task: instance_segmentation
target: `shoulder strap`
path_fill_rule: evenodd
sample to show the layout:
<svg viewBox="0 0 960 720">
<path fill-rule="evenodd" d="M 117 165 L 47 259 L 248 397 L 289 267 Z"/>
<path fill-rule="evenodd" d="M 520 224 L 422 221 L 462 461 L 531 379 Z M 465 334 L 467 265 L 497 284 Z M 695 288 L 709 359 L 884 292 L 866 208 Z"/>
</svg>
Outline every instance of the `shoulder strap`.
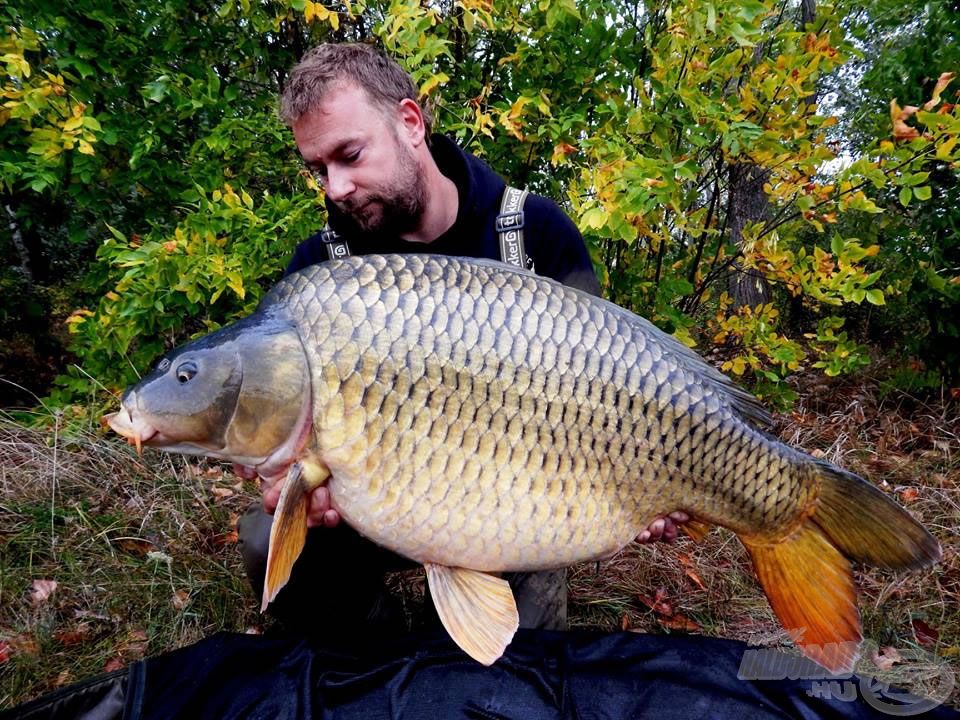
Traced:
<svg viewBox="0 0 960 720">
<path fill-rule="evenodd" d="M 527 269 L 527 258 L 524 246 L 524 215 L 523 206 L 528 193 L 527 189 L 521 190 L 508 185 L 504 190 L 502 198 L 500 213 L 496 216 L 496 231 L 499 237 L 501 260 L 506 263 L 522 269 Z"/>
<path fill-rule="evenodd" d="M 329 259 L 331 260 L 349 257 L 351 253 L 349 246 L 328 224 L 321 233 L 320 238 L 323 243 Z"/>
</svg>

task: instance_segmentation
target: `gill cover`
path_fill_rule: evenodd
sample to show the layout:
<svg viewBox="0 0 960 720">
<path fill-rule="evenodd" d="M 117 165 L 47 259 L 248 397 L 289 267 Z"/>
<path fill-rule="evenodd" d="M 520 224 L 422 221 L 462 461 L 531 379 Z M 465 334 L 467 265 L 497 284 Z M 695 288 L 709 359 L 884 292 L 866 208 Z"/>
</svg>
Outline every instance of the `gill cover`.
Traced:
<svg viewBox="0 0 960 720">
<path fill-rule="evenodd" d="M 144 444 L 179 453 L 201 454 L 256 466 L 301 431 L 310 397 L 308 362 L 299 335 L 289 323 L 256 315 L 172 351 L 162 358 L 152 372 L 124 395 L 121 411 L 107 420 L 116 431 Z"/>
</svg>

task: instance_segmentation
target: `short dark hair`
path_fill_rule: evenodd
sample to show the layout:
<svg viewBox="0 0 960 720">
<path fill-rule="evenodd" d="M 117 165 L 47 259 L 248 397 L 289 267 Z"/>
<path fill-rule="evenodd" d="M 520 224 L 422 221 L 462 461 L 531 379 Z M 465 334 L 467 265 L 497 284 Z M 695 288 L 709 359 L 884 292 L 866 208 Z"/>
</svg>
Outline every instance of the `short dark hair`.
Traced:
<svg viewBox="0 0 960 720">
<path fill-rule="evenodd" d="M 376 48 L 363 43 L 326 43 L 310 50 L 290 72 L 280 98 L 280 116 L 283 122 L 290 126 L 319 105 L 329 88 L 341 83 L 352 83 L 365 91 L 374 102 L 389 110 L 405 98 L 413 100 L 421 109 L 428 139 L 432 129 L 433 117 L 429 109 L 418 104 L 418 91 L 409 75 L 392 59 Z"/>
</svg>

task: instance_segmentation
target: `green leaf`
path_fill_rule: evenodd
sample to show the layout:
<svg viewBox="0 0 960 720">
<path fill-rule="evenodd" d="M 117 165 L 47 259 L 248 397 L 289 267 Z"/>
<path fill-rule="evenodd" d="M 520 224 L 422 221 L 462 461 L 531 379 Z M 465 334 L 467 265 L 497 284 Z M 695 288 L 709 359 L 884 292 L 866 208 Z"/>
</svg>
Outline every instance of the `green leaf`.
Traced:
<svg viewBox="0 0 960 720">
<path fill-rule="evenodd" d="M 866 291 L 866 298 L 869 303 L 876 305 L 885 305 L 884 293 L 878 289 L 871 289 Z"/>
<path fill-rule="evenodd" d="M 930 186 L 922 186 L 918 187 L 914 187 L 913 192 L 914 196 L 919 200 L 923 201 L 930 200 L 932 196 L 932 190 Z"/>
<path fill-rule="evenodd" d="M 834 235 L 831 240 L 831 250 L 834 255 L 839 257 L 842 253 L 844 249 L 844 242 L 842 238 L 838 235 Z"/>
<path fill-rule="evenodd" d="M 601 228 L 607 223 L 609 216 L 607 212 L 601 207 L 594 207 L 584 213 L 581 218 L 581 225 L 586 228 L 597 229 Z"/>
<path fill-rule="evenodd" d="M 912 196 L 911 188 L 907 187 L 903 187 L 900 191 L 899 196 L 899 200 L 901 204 L 905 207 L 907 207 L 909 203 Z"/>
</svg>

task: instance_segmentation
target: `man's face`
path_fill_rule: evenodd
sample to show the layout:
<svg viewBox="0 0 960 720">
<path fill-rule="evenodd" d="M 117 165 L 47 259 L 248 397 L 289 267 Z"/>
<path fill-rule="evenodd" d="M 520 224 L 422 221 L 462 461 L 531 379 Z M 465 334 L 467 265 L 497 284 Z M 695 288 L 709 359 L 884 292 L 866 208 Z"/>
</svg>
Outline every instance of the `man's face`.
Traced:
<svg viewBox="0 0 960 720">
<path fill-rule="evenodd" d="M 319 107 L 300 118 L 292 128 L 297 145 L 307 165 L 324 185 L 328 198 L 364 231 L 402 234 L 416 229 L 424 210 L 425 190 L 421 169 L 398 115 L 373 102 L 363 90 L 351 84 L 342 84 L 329 89 Z"/>
</svg>

